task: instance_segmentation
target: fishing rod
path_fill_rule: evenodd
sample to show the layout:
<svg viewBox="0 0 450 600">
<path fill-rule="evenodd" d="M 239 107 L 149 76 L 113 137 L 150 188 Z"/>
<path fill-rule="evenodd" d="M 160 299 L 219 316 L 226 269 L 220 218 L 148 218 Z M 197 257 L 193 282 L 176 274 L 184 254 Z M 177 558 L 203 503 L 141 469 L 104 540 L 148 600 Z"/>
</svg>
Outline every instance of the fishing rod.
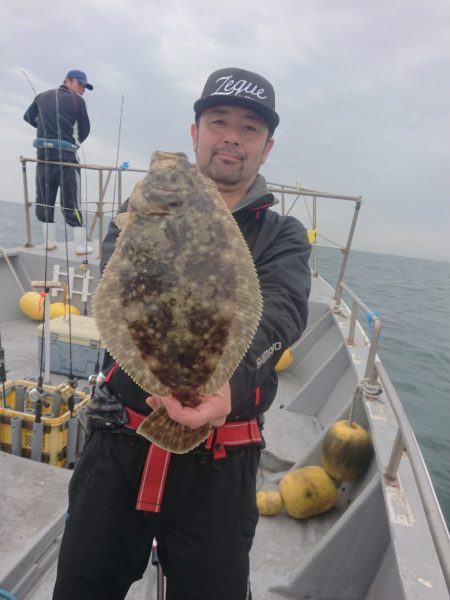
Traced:
<svg viewBox="0 0 450 600">
<path fill-rule="evenodd" d="M 22 69 L 21 68 L 21 72 L 24 76 L 31 88 L 34 93 L 35 97 L 38 95 L 31 81 L 26 72 Z"/>
<path fill-rule="evenodd" d="M 45 323 L 49 320 L 45 318 L 49 308 L 48 296 L 50 292 L 50 283 L 48 279 L 48 209 L 48 186 L 46 186 L 46 197 L 47 201 L 44 207 L 47 226 L 46 230 L 44 272 L 44 281 L 34 283 L 43 288 L 41 295 L 43 299 L 42 333 L 40 343 L 41 350 L 40 355 L 39 374 L 36 387 L 28 390 L 28 394 L 35 408 L 35 423 L 41 423 L 42 405 L 47 405 L 43 399 L 45 394 L 43 387 L 44 355 L 49 353 L 44 352 Z M 71 414 L 74 408 L 74 394 L 77 387 L 77 382 L 72 369 L 72 343 L 70 279 L 66 282 L 68 287 L 69 307 L 69 369 L 68 384 L 63 391 Z M 55 93 L 57 132 L 57 143 L 60 166 L 60 192 L 62 209 L 65 210 L 63 178 L 62 166 L 63 158 L 62 154 L 63 148 L 63 143 L 60 119 L 58 88 L 56 88 Z M 48 150 L 46 123 L 38 99 L 38 95 L 34 86 L 25 71 L 21 70 L 35 96 L 35 100 L 44 137 L 43 147 L 46 164 L 45 180 L 49 179 Z M 69 268 L 67 229 L 67 224 L 64 218 L 65 229 L 66 268 L 68 274 Z M 71 143 L 68 149 L 72 150 L 73 145 Z M 45 355 L 47 361 L 51 358 Z"/>
<path fill-rule="evenodd" d="M 121 103 L 119 123 L 118 134 L 117 149 L 116 153 L 115 170 L 114 184 L 113 193 L 113 197 L 112 214 L 114 214 L 115 208 L 116 190 L 116 186 L 118 174 L 119 151 L 120 150 L 121 136 L 122 123 L 123 115 L 124 100 L 124 96 L 122 93 L 121 99 Z M 129 164 L 123 163 L 127 166 Z"/>
<path fill-rule="evenodd" d="M 48 302 L 46 302 L 46 295 L 50 292 L 47 284 L 48 280 L 48 211 L 48 203 L 44 207 L 47 224 L 45 238 L 44 242 L 45 246 L 44 275 L 41 287 L 42 287 L 41 297 L 43 302 L 42 321 L 42 329 L 40 343 L 40 356 L 39 367 L 38 390 L 42 393 L 42 387 L 44 364 L 44 344 L 46 307 L 48 310 Z M 35 101 L 37 108 L 45 139 L 47 138 L 45 120 L 42 113 L 40 104 L 38 101 L 38 95 L 36 90 L 26 72 L 22 68 L 21 72 L 25 78 L 34 94 Z M 48 147 L 44 143 L 44 155 L 46 164 L 45 169 L 45 178 L 48 182 Z M 48 202 L 48 185 L 46 186 L 45 194 Z M 36 418 L 40 418 L 39 411 L 36 411 Z M 35 178 L 41 186 L 41 179 Z M 43 196 L 41 187 L 41 197 Z M 50 357 L 45 357 L 47 361 Z"/>
<path fill-rule="evenodd" d="M 6 377 L 5 356 L 5 352 L 2 346 L 1 337 L 1 329 L 0 331 L 0 381 L 2 385 L 3 401 L 4 408 L 6 408 L 6 391 L 5 387 Z"/>
<path fill-rule="evenodd" d="M 71 286 L 70 277 L 67 277 L 67 297 L 68 301 L 69 349 L 69 369 L 67 386 L 58 386 L 64 390 L 66 399 L 71 416 L 73 413 L 75 402 L 75 391 L 78 386 L 77 381 L 73 372 L 73 352 L 72 333 Z M 60 178 L 60 194 L 62 207 L 66 211 L 65 198 L 63 157 L 62 139 L 62 133 L 60 117 L 58 89 L 55 89 L 56 110 L 57 134 L 59 144 L 58 150 Z M 67 228 L 67 222 L 64 217 L 65 247 L 66 273 L 69 274 L 69 258 Z M 81 226 L 82 218 L 78 209 L 74 209 L 75 215 Z M 84 259 L 87 264 L 87 251 Z M 86 247 L 87 245 L 87 235 L 86 237 Z"/>
</svg>

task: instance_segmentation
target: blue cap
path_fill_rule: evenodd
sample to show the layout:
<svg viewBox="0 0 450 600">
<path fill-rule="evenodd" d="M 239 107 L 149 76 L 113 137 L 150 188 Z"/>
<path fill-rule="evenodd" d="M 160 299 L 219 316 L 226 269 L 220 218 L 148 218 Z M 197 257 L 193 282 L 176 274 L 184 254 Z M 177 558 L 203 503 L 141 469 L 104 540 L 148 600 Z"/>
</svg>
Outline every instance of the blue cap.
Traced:
<svg viewBox="0 0 450 600">
<path fill-rule="evenodd" d="M 72 70 L 67 73 L 66 78 L 67 79 L 76 79 L 89 90 L 93 90 L 94 89 L 92 84 L 88 83 L 86 74 L 83 71 L 79 70 Z"/>
</svg>

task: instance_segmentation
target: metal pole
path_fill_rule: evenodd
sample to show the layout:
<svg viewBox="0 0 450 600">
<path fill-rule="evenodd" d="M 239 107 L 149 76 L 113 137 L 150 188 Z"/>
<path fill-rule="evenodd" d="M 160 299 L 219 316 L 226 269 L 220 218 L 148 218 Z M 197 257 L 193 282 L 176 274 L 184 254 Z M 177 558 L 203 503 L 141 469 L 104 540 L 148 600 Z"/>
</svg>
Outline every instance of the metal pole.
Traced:
<svg viewBox="0 0 450 600">
<path fill-rule="evenodd" d="M 356 322 L 357 303 L 354 299 L 352 303 L 350 322 L 349 325 L 349 331 L 347 340 L 346 340 L 348 345 L 353 345 L 355 344 L 354 337 Z"/>
<path fill-rule="evenodd" d="M 46 291 L 45 296 L 44 308 L 45 312 L 44 327 L 44 344 L 45 364 L 44 377 L 45 383 L 50 383 L 50 340 L 51 336 L 50 327 L 50 295 L 49 291 Z"/>
<path fill-rule="evenodd" d="M 122 204 L 122 170 L 119 170 L 118 173 L 118 207 L 120 210 L 120 208 Z"/>
<path fill-rule="evenodd" d="M 41 462 L 42 443 L 43 433 L 43 421 L 36 422 L 35 420 L 32 427 L 32 439 L 31 458 L 36 461 Z"/>
<path fill-rule="evenodd" d="M 334 297 L 336 301 L 336 305 L 339 305 L 341 300 L 342 290 L 340 284 L 343 280 L 351 246 L 354 233 L 361 203 L 361 200 L 356 202 L 352 221 L 346 245 L 342 251 L 343 253 L 343 257 L 338 278 Z"/>
<path fill-rule="evenodd" d="M 103 203 L 104 197 L 109 180 L 111 175 L 111 171 L 108 172 L 107 181 L 103 190 L 103 171 L 99 171 L 100 178 L 99 182 L 100 188 L 99 203 L 97 212 L 99 220 L 99 229 L 98 227 L 99 235 L 99 243 L 100 257 L 102 250 L 103 230 Z"/>
<path fill-rule="evenodd" d="M 11 419 L 11 454 L 18 456 L 22 456 L 22 446 L 21 442 L 22 434 L 21 436 L 22 424 L 22 418 L 18 416 L 12 416 Z"/>
<path fill-rule="evenodd" d="M 27 235 L 27 241 L 25 247 L 33 247 L 32 238 L 31 227 L 29 211 L 30 206 L 27 181 L 26 164 L 26 160 L 21 155 L 20 160 L 22 164 L 22 174 L 24 193 L 24 200 L 25 216 Z"/>
<path fill-rule="evenodd" d="M 397 474 L 401 459 L 404 450 L 404 446 L 400 428 L 399 428 L 397 432 L 396 438 L 391 453 L 388 465 L 385 472 L 385 476 L 390 480 L 397 480 Z"/>
<path fill-rule="evenodd" d="M 69 419 L 68 423 L 67 434 L 66 460 L 66 466 L 72 467 L 75 463 L 77 444 L 77 438 L 78 422 L 77 415 L 73 414 Z"/>
<path fill-rule="evenodd" d="M 313 269 L 312 275 L 316 277 L 318 276 L 317 267 L 317 249 L 316 238 L 312 246 Z M 313 213 L 312 226 L 314 231 L 316 231 L 317 225 L 317 200 L 316 196 L 313 196 Z"/>
<path fill-rule="evenodd" d="M 365 373 L 364 377 L 368 379 L 368 383 L 371 385 L 376 385 L 378 380 L 376 371 L 375 366 L 375 360 L 378 347 L 379 335 L 380 337 L 381 324 L 380 319 L 374 316 L 373 321 L 373 333 L 372 338 L 370 342 L 369 352 L 366 365 Z"/>
<path fill-rule="evenodd" d="M 16 384 L 15 388 L 16 392 L 15 407 L 15 411 L 19 412 L 23 412 L 24 410 L 24 400 L 26 388 L 23 384 Z"/>
</svg>

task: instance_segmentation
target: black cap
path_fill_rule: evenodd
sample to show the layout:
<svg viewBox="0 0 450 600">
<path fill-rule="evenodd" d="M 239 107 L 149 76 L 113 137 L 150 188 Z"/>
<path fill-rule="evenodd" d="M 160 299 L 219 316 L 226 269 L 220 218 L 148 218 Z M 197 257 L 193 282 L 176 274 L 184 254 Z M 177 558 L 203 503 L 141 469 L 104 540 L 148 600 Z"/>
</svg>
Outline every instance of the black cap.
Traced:
<svg viewBox="0 0 450 600">
<path fill-rule="evenodd" d="M 273 86 L 268 80 L 256 73 L 242 69 L 229 67 L 215 71 L 208 77 L 201 96 L 194 104 L 194 110 L 197 117 L 206 109 L 219 104 L 226 104 L 246 107 L 256 112 L 267 122 L 271 136 L 281 120 L 275 110 L 275 92 Z"/>
</svg>

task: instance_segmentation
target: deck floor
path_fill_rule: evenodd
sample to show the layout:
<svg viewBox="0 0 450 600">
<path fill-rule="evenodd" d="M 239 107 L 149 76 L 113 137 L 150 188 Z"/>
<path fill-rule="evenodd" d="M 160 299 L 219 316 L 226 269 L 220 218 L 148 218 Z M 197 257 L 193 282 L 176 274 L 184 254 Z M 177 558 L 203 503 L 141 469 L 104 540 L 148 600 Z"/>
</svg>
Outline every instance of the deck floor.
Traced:
<svg viewBox="0 0 450 600">
<path fill-rule="evenodd" d="M 8 553 L 10 558 L 0 575 L 31 548 L 39 531 L 45 531 L 57 518 L 64 519 L 67 501 L 67 486 L 71 475 L 70 471 L 46 466 L 26 459 L 8 456 L 2 453 L 1 467 L 9 484 L 0 486 L 0 507 L 14 505 L 14 510 L 5 512 L 7 518 L 2 524 L 2 540 L 6 539 L 2 551 Z M 295 568 L 301 557 L 308 556 L 322 535 L 337 516 L 332 512 L 304 522 L 295 521 L 283 514 L 273 517 L 261 517 L 251 555 L 251 576 L 253 597 L 258 600 L 279 600 L 284 597 L 278 592 L 270 591 L 271 586 L 281 583 Z M 308 447 L 321 430 L 319 422 L 312 417 L 295 414 L 283 409 L 299 384 L 288 373 L 282 373 L 276 400 L 267 415 L 264 432 L 270 456 L 281 463 L 295 459 L 300 447 Z M 2 323 L 2 342 L 5 349 L 7 374 L 8 379 L 33 379 L 39 375 L 38 352 L 38 322 L 24 318 Z M 156 568 L 149 567 L 143 580 L 135 583 L 127 596 L 127 600 L 156 598 Z M 54 560 L 43 578 L 35 584 L 31 593 L 21 600 L 49 600 L 55 577 L 55 565 Z M 259 486 L 272 487 L 277 476 L 272 471 L 260 470 Z M 50 383 L 54 385 L 64 381 L 65 377 L 52 373 Z M 45 504 L 45 510 L 38 509 L 41 504 Z M 80 380 L 80 387 L 88 383 Z M 30 254 L 40 250 L 29 249 Z"/>
<path fill-rule="evenodd" d="M 8 555 L 8 561 L 0 554 L 2 566 L 1 575 L 8 571 L 9 567 L 31 550 L 40 534 L 54 523 L 55 519 L 64 517 L 67 501 L 67 486 L 72 472 L 1 453 L 1 480 L 9 483 L 0 487 L 0 507 L 13 507 L 6 511 L 1 521 L 2 552 Z M 251 556 L 253 596 L 259 600 L 279 600 L 283 596 L 268 589 L 292 570 L 294 561 L 307 552 L 307 547 L 315 544 L 322 526 L 317 528 L 311 520 L 307 524 L 295 523 L 285 515 L 278 515 L 276 519 L 261 517 Z M 308 445 L 321 428 L 315 419 L 285 413 L 283 406 L 292 393 L 295 382 L 287 373 L 280 376 L 280 385 L 276 401 L 267 415 L 265 435 L 270 452 L 282 460 L 289 460 L 299 443 Z M 7 379 L 33 379 L 39 375 L 37 322 L 25 318 L 2 324 L 2 338 L 6 353 Z M 156 598 L 156 569 L 150 565 L 143 580 L 135 583 L 127 596 L 127 600 Z M 49 600 L 55 577 L 55 562 L 49 566 L 44 578 L 36 583 L 31 594 L 25 600 Z M 259 479 L 261 485 L 272 487 L 273 474 L 262 470 Z M 274 546 L 268 542 L 276 537 L 283 540 L 283 546 L 275 554 L 267 549 Z M 65 379 L 62 375 L 51 373 L 51 384 L 56 385 Z M 295 436 L 286 435 L 286 430 L 295 430 Z M 88 382 L 80 381 L 80 387 Z"/>
</svg>

